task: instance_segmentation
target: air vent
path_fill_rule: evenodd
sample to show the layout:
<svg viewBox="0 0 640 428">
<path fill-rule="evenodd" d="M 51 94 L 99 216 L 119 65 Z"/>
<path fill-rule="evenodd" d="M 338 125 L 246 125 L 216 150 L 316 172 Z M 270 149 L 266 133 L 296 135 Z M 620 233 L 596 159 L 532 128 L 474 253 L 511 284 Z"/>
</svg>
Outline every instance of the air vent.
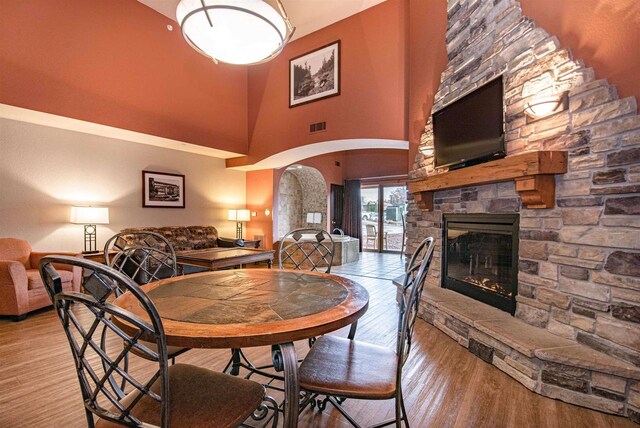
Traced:
<svg viewBox="0 0 640 428">
<path fill-rule="evenodd" d="M 326 122 L 317 122 L 319 123 L 310 124 L 309 129 L 310 129 L 310 133 L 315 133 L 323 131 L 327 130 L 326 129 Z"/>
</svg>

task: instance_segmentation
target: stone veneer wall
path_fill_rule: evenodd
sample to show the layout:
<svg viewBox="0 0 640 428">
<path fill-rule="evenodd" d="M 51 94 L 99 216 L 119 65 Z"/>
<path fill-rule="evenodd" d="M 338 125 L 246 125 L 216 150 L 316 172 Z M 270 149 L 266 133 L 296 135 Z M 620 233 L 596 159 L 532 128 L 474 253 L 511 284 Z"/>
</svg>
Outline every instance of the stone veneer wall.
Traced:
<svg viewBox="0 0 640 428">
<path fill-rule="evenodd" d="M 301 227 L 302 221 L 302 204 L 298 202 L 302 200 L 302 188 L 296 176 L 289 171 L 285 171 L 280 179 L 278 191 L 278 239 L 283 236 L 291 230 Z M 291 202 L 296 200 L 296 204 Z"/>
<path fill-rule="evenodd" d="M 410 194 L 407 222 L 407 252 L 411 253 L 423 238 L 431 235 L 437 237 L 437 249 L 427 282 L 427 287 L 439 287 L 443 213 L 520 213 L 519 279 L 516 317 L 532 325 L 640 366 L 640 121 L 635 98 L 619 99 L 615 89 L 604 80 L 596 80 L 594 72 L 573 58 L 569 50 L 560 47 L 558 41 L 522 14 L 519 4 L 513 0 L 449 0 L 446 39 L 449 63 L 442 75 L 433 112 L 501 74 L 505 80 L 506 155 L 538 150 L 564 150 L 569 153 L 567 174 L 556 176 L 556 209 L 535 210 L 523 208 L 512 182 L 486 185 L 436 192 L 434 212 L 420 211 Z M 524 105 L 538 93 L 566 91 L 569 98 L 568 109 L 535 122 L 524 115 Z M 429 119 L 409 178 L 416 178 L 438 173 L 433 167 L 433 130 Z"/>
<path fill-rule="evenodd" d="M 325 228 L 328 210 L 328 194 L 325 181 L 322 175 L 317 169 L 303 166 L 303 168 L 287 170 L 282 176 L 279 183 L 278 238 L 295 229 L 304 227 L 313 228 Z M 322 224 L 306 223 L 306 213 L 322 213 Z"/>
</svg>

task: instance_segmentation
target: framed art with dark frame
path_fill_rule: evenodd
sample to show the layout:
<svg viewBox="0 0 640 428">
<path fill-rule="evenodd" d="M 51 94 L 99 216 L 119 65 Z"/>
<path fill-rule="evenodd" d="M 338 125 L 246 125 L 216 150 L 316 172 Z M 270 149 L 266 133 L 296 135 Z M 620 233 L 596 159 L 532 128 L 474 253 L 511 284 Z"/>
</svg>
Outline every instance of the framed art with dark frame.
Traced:
<svg viewBox="0 0 640 428">
<path fill-rule="evenodd" d="M 185 208 L 185 175 L 158 172 L 152 171 L 142 171 L 142 187 L 143 193 L 142 197 L 143 207 L 170 208 Z"/>
<path fill-rule="evenodd" d="M 340 39 L 329 44 L 290 60 L 289 81 L 289 104 L 290 108 L 340 94 Z"/>
</svg>

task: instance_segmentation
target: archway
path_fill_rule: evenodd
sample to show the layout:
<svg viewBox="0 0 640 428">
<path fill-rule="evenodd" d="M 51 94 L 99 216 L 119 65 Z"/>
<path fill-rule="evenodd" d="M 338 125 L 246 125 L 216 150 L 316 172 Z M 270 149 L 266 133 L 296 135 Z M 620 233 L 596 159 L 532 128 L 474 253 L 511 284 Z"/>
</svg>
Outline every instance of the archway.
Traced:
<svg viewBox="0 0 640 428">
<path fill-rule="evenodd" d="M 278 238 L 282 237 L 291 230 L 304 227 L 315 227 L 326 228 L 328 209 L 328 196 L 326 183 L 321 173 L 317 169 L 310 167 L 297 165 L 289 167 L 281 176 L 278 187 Z"/>
</svg>

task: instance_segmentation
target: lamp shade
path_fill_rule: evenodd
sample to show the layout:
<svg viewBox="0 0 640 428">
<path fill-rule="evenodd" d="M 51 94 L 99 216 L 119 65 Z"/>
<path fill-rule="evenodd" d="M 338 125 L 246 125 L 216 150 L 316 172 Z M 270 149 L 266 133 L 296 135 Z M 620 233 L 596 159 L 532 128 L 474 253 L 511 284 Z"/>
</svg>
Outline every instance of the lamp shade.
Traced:
<svg viewBox="0 0 640 428">
<path fill-rule="evenodd" d="M 258 63 L 272 58 L 280 52 L 294 31 L 279 0 L 276 0 L 282 14 L 277 11 L 263 0 L 181 0 L 176 9 L 176 16 L 186 40 L 199 52 L 217 61 L 234 64 L 247 64 Z"/>
<path fill-rule="evenodd" d="M 236 221 L 237 219 L 237 214 L 238 210 L 234 209 L 229 209 L 228 212 L 228 220 L 231 220 Z"/>
<path fill-rule="evenodd" d="M 72 206 L 71 211 L 70 222 L 76 224 L 109 224 L 109 211 L 107 207 L 76 206 Z"/>
<path fill-rule="evenodd" d="M 237 221 L 250 221 L 250 210 L 246 209 L 239 209 L 241 210 L 237 210 Z"/>
</svg>

